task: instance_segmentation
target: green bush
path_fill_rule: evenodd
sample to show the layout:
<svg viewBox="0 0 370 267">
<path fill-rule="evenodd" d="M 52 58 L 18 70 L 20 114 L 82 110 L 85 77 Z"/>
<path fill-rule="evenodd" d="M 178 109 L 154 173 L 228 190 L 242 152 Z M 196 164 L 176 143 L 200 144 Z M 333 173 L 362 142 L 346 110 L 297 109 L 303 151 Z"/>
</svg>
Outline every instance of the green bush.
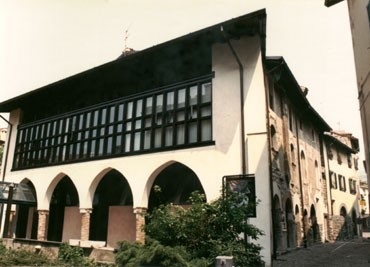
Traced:
<svg viewBox="0 0 370 267">
<path fill-rule="evenodd" d="M 46 257 L 46 256 L 41 253 L 32 252 L 32 251 L 24 249 L 15 249 L 9 250 L 5 248 L 0 239 L 0 266 L 26 266 L 24 265 L 33 266 L 51 266 L 55 264 Z"/>
<path fill-rule="evenodd" d="M 116 255 L 116 262 L 118 266 L 127 267 L 149 266 L 172 267 L 191 267 L 195 266 L 200 267 L 207 267 L 209 263 L 203 259 L 199 259 L 191 260 L 191 255 L 187 252 L 185 248 L 180 246 L 173 247 L 165 246 L 162 244 L 155 240 L 148 239 L 145 245 L 137 243 L 132 243 L 125 241 L 120 242 L 118 251 Z"/>
<path fill-rule="evenodd" d="M 245 195 L 238 193 L 230 193 L 227 197 L 219 199 L 211 203 L 205 203 L 205 196 L 195 193 L 190 197 L 191 206 L 186 209 L 179 206 L 169 205 L 161 205 L 146 216 L 148 221 L 144 229 L 148 238 L 145 245 L 135 243 L 121 242 L 115 262 L 121 266 L 131 267 L 136 266 L 195 266 L 199 267 L 214 266 L 215 258 L 220 255 L 234 256 L 234 266 L 262 266 L 263 262 L 260 255 L 261 247 L 251 242 L 245 242 L 242 233 L 255 240 L 264 233 L 248 222 L 247 217 L 252 207 L 241 204 L 246 202 Z"/>
</svg>

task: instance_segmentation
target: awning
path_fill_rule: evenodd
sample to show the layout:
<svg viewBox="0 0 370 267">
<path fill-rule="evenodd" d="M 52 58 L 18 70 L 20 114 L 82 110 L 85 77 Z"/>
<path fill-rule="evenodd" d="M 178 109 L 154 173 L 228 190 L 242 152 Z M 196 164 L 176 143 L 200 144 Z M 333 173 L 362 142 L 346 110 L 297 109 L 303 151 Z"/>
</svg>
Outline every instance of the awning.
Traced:
<svg viewBox="0 0 370 267">
<path fill-rule="evenodd" d="M 8 202 L 9 192 L 9 188 L 13 186 L 13 195 L 11 201 L 12 204 L 21 204 L 32 205 L 36 204 L 36 200 L 32 189 L 29 185 L 21 183 L 19 184 L 8 182 L 0 182 L 0 203 L 6 203 Z"/>
</svg>

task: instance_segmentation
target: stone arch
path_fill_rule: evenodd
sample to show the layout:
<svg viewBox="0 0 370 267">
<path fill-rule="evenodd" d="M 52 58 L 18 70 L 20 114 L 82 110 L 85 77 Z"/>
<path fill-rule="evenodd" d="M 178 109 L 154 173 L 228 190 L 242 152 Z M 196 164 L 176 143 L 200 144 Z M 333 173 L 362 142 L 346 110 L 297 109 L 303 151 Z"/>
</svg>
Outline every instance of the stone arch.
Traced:
<svg viewBox="0 0 370 267">
<path fill-rule="evenodd" d="M 340 216 L 344 217 L 344 219 L 347 215 L 347 210 L 345 206 L 346 205 L 342 205 L 340 208 L 340 213 L 339 211 Z"/>
<path fill-rule="evenodd" d="M 112 170 L 114 170 L 113 168 L 109 167 L 107 167 L 97 174 L 96 176 L 91 183 L 88 190 L 88 193 L 85 199 L 85 205 L 90 204 L 90 206 L 86 206 L 85 208 L 92 208 L 92 205 L 94 194 L 98 185 L 104 176 Z"/>
<path fill-rule="evenodd" d="M 176 163 L 177 161 L 172 160 L 163 164 L 154 170 L 147 180 L 144 190 L 141 202 L 141 207 L 147 208 L 148 207 L 149 199 L 150 192 L 155 180 L 160 173 L 166 168 L 172 164 Z"/>
<path fill-rule="evenodd" d="M 290 248 L 295 247 L 295 242 L 296 244 L 295 237 L 296 236 L 295 229 L 295 220 L 293 212 L 293 207 L 292 202 L 290 198 L 289 197 L 286 201 L 285 206 L 285 214 L 287 226 L 287 246 Z"/>
<path fill-rule="evenodd" d="M 312 204 L 310 208 L 310 237 L 311 237 L 313 242 L 315 242 L 319 240 L 319 227 L 317 222 L 317 218 L 316 211 L 314 204 Z"/>
<path fill-rule="evenodd" d="M 196 174 L 192 169 L 185 165 L 179 162 L 173 161 L 168 164 L 164 164 L 154 172 L 156 174 L 154 178 L 153 174 L 147 184 L 147 190 L 149 189 L 148 185 L 151 184 L 149 193 L 148 198 L 148 209 L 150 210 L 156 206 L 160 204 L 165 204 L 172 203 L 176 205 L 187 205 L 189 204 L 188 200 L 192 192 L 197 191 L 205 195 L 205 192 L 200 180 Z M 156 192 L 156 188 L 161 188 L 161 193 Z"/>
<path fill-rule="evenodd" d="M 58 174 L 52 179 L 52 181 L 49 185 L 47 189 L 44 197 L 42 203 L 41 203 L 37 206 L 48 207 L 49 207 L 53 192 L 55 188 L 59 182 L 63 177 L 68 176 L 64 173 L 62 172 Z"/>
<path fill-rule="evenodd" d="M 272 211 L 273 225 L 273 238 L 274 246 L 275 250 L 281 250 L 282 248 L 282 233 L 281 214 L 281 208 L 279 196 L 275 194 L 273 198 L 272 207 L 273 207 Z"/>
<path fill-rule="evenodd" d="M 25 184 L 29 186 L 34 197 L 36 201 L 35 205 L 26 203 L 17 205 L 16 215 L 17 219 L 16 218 L 15 236 L 18 238 L 37 239 L 38 214 L 37 211 L 37 195 L 35 187 L 31 180 L 24 178 L 19 184 Z"/>
<path fill-rule="evenodd" d="M 71 239 L 78 239 L 80 235 L 80 227 L 76 227 L 81 221 L 80 217 L 79 206 L 79 198 L 77 189 L 75 185 L 69 176 L 65 175 L 63 177 L 59 177 L 57 184 L 55 184 L 49 203 L 49 211 L 47 233 L 47 240 L 61 242 L 61 241 L 65 242 Z"/>
<path fill-rule="evenodd" d="M 123 240 L 135 241 L 136 230 L 135 223 L 135 215 L 133 209 L 133 196 L 131 188 L 127 180 L 123 174 L 115 169 L 111 168 L 106 168 L 95 178 L 89 189 L 90 194 L 93 194 L 92 201 L 92 211 L 90 219 L 89 232 L 89 240 L 104 241 L 108 247 L 116 247 L 118 241 Z"/>
<path fill-rule="evenodd" d="M 357 226 L 357 213 L 355 209 L 353 208 L 352 207 L 351 217 L 352 221 L 353 233 L 354 235 L 358 235 Z"/>
</svg>

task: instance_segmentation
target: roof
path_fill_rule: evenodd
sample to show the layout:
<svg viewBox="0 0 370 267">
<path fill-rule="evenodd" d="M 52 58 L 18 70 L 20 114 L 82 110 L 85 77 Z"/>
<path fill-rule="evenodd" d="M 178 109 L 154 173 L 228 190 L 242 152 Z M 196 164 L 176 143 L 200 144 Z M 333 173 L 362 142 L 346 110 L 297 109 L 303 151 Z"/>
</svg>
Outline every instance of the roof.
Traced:
<svg viewBox="0 0 370 267">
<path fill-rule="evenodd" d="M 51 97 L 55 98 L 53 101 L 58 101 L 67 95 L 70 100 L 74 98 L 77 100 L 80 96 L 75 93 L 83 87 L 89 93 L 93 93 L 94 90 L 101 90 L 108 87 L 117 86 L 116 82 L 126 78 L 131 75 L 124 73 L 130 68 L 130 72 L 135 71 L 133 65 L 139 68 L 145 68 L 145 63 L 151 64 L 154 69 L 156 62 L 153 58 L 160 60 L 164 57 L 171 60 L 171 51 L 189 51 L 200 48 L 205 47 L 209 48 L 213 43 L 220 42 L 225 42 L 225 36 L 221 33 L 221 26 L 229 39 L 237 39 L 243 36 L 253 36 L 257 34 L 261 36 L 262 44 L 261 44 L 263 56 L 265 52 L 266 20 L 266 13 L 265 8 L 257 11 L 232 19 L 174 39 L 134 53 L 80 73 L 21 95 L 0 103 L 0 112 L 9 112 L 14 109 L 24 106 L 34 107 L 36 103 L 44 103 L 52 101 Z M 149 61 L 148 57 L 151 57 Z"/>
<path fill-rule="evenodd" d="M 352 136 L 349 137 L 352 145 L 357 145 L 357 147 L 351 147 L 346 144 L 343 142 L 341 140 L 331 133 L 326 132 L 325 134 L 324 132 L 324 137 L 331 142 L 331 143 L 340 148 L 346 152 L 350 153 L 355 154 L 359 152 L 358 141 L 358 139 L 354 137 L 350 134 L 347 134 Z"/>
<path fill-rule="evenodd" d="M 287 94 L 288 98 L 294 101 L 293 103 L 297 109 L 299 115 L 310 119 L 320 130 L 325 131 L 331 131 L 332 129 L 329 125 L 310 104 L 303 91 L 301 87 L 298 83 L 287 64 L 284 58 L 280 56 L 276 56 L 274 57 L 266 57 L 266 64 L 267 72 L 271 74 L 278 83 L 286 90 L 285 93 Z"/>
</svg>

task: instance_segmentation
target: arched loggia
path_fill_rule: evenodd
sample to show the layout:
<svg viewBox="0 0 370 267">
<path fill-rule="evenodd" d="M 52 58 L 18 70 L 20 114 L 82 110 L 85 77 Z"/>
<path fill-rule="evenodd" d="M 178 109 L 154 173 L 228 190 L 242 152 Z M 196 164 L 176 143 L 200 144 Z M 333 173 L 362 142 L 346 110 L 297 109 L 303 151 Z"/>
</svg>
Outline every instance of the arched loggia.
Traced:
<svg viewBox="0 0 370 267">
<path fill-rule="evenodd" d="M 161 204 L 167 204 L 172 203 L 176 205 L 189 205 L 189 198 L 194 191 L 198 191 L 199 193 L 204 194 L 204 190 L 197 175 L 189 168 L 181 163 L 175 162 L 164 169 L 158 174 L 151 188 L 149 199 L 148 207 L 149 211 Z"/>
<path fill-rule="evenodd" d="M 16 225 L 15 236 L 18 238 L 37 239 L 38 214 L 37 212 L 37 199 L 35 187 L 31 181 L 25 178 L 21 183 L 27 185 L 36 201 L 36 203 L 24 203 L 17 205 L 17 209 L 16 213 L 17 219 Z"/>
<path fill-rule="evenodd" d="M 135 241 L 135 215 L 133 212 L 133 198 L 130 186 L 124 176 L 116 170 L 112 169 L 102 177 L 95 191 L 93 199 L 93 206 L 90 223 L 89 240 L 104 241 L 111 247 L 115 247 L 120 240 L 124 240 Z"/>
<path fill-rule="evenodd" d="M 50 203 L 49 214 L 49 218 L 47 239 L 51 241 L 66 241 L 70 238 L 79 238 L 79 236 L 73 236 L 79 233 L 78 229 L 74 229 L 72 224 L 65 224 L 65 219 L 66 211 L 70 215 L 72 215 L 68 217 L 68 222 L 75 220 L 79 223 L 80 217 L 78 209 L 79 203 L 78 194 L 76 189 L 72 181 L 68 176 L 64 176 L 58 183 L 53 192 Z"/>
</svg>

